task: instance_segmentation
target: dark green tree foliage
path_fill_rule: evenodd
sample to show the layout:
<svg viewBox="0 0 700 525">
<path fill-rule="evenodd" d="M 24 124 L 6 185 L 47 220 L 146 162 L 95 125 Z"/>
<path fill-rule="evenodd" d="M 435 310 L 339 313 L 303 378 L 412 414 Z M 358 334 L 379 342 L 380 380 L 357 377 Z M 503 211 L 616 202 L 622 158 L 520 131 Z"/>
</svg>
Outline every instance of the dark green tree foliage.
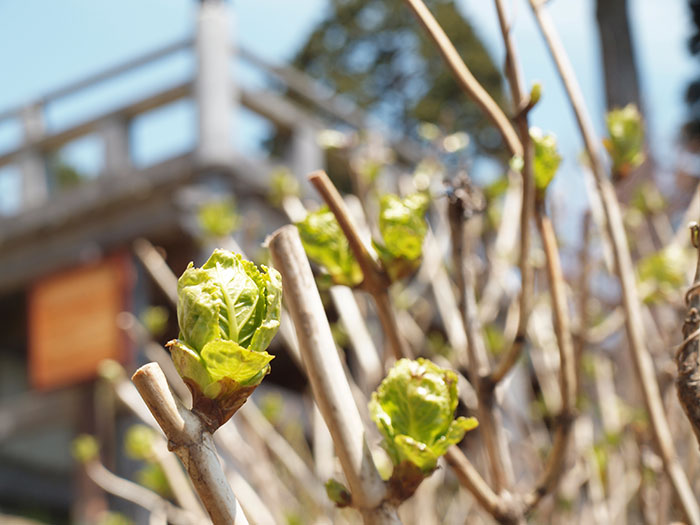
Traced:
<svg viewBox="0 0 700 525">
<path fill-rule="evenodd" d="M 401 0 L 331 0 L 325 19 L 312 34 L 294 60 L 294 65 L 355 102 L 358 106 L 375 114 L 402 134 L 414 133 L 418 121 L 429 121 L 440 125 L 446 133 L 462 130 L 472 133 L 478 147 L 483 151 L 496 153 L 500 145 L 500 138 L 475 105 L 463 94 L 427 35 Z M 429 0 L 428 5 L 478 79 L 498 102 L 503 102 L 502 76 L 473 28 L 461 14 L 452 0 Z"/>
</svg>

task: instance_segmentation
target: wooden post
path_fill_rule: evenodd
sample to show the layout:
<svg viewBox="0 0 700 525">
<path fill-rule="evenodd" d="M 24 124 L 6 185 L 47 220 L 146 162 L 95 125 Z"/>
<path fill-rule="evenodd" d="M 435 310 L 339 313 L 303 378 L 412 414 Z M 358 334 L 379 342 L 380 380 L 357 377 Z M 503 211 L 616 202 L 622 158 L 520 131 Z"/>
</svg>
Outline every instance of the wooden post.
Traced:
<svg viewBox="0 0 700 525">
<path fill-rule="evenodd" d="M 103 173 L 109 176 L 122 175 L 129 171 L 131 167 L 128 121 L 124 118 L 120 117 L 113 117 L 103 122 L 100 126 L 100 134 L 103 140 L 104 152 L 104 160 Z"/>
<path fill-rule="evenodd" d="M 32 208 L 40 205 L 48 199 L 48 185 L 44 158 L 39 150 L 32 147 L 44 134 L 44 123 L 41 106 L 37 104 L 22 109 L 22 120 L 24 131 L 24 142 L 29 148 L 20 155 L 18 163 L 22 174 L 22 209 Z"/>
<path fill-rule="evenodd" d="M 195 44 L 197 64 L 197 72 L 195 82 L 195 100 L 198 112 L 199 138 L 196 154 L 198 162 L 202 168 L 227 168 L 231 165 L 233 154 L 230 132 L 231 126 L 231 118 L 234 106 L 234 85 L 230 78 L 231 46 L 228 31 L 229 13 L 222 0 L 203 0 L 200 4 L 197 23 Z"/>
</svg>

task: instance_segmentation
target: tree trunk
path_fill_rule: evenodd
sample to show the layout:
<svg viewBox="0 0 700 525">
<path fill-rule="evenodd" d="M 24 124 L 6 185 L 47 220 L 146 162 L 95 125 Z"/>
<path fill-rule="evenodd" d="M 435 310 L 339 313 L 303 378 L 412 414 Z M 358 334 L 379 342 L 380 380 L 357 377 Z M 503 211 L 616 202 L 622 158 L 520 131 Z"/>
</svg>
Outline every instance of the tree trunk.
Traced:
<svg viewBox="0 0 700 525">
<path fill-rule="evenodd" d="M 631 36 L 627 5 L 627 0 L 596 0 L 596 14 L 599 32 L 603 65 L 606 102 L 606 108 L 609 110 L 614 108 L 623 107 L 629 103 L 635 103 L 641 112 L 641 104 L 638 73 Z"/>
</svg>

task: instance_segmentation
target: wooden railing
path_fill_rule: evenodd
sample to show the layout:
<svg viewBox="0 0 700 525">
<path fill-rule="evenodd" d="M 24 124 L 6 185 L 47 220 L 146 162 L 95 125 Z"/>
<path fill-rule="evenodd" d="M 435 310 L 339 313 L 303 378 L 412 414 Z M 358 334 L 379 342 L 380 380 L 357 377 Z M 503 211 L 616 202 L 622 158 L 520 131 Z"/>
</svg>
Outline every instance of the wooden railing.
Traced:
<svg viewBox="0 0 700 525">
<path fill-rule="evenodd" d="M 199 18 L 195 38 L 185 39 L 116 65 L 50 92 L 37 100 L 0 113 L 0 123 L 13 120 L 21 125 L 23 138 L 19 144 L 0 154 L 0 169 L 12 164 L 20 169 L 22 183 L 18 213 L 38 209 L 48 200 L 51 192 L 50 176 L 47 172 L 47 159 L 66 145 L 82 137 L 98 135 L 103 143 L 101 176 L 121 176 L 131 173 L 138 176 L 131 150 L 131 123 L 135 118 L 184 98 L 193 97 L 197 109 L 199 129 L 195 149 L 191 152 L 194 163 L 204 169 L 214 166 L 234 170 L 238 157 L 228 150 L 232 142 L 227 135 L 235 106 L 239 104 L 271 122 L 278 129 L 285 130 L 291 137 L 289 152 L 283 161 L 298 177 L 323 166 L 323 154 L 316 140 L 318 131 L 330 123 L 342 122 L 346 126 L 357 129 L 380 126 L 354 105 L 294 68 L 272 65 L 248 50 L 232 47 L 228 39 L 224 13 Z M 52 130 L 47 128 L 45 118 L 48 106 L 68 97 L 80 96 L 81 92 L 108 83 L 125 74 L 133 74 L 137 68 L 147 68 L 182 51 L 193 53 L 195 66 L 192 76 L 155 92 L 141 96 L 116 108 L 94 115 L 64 129 Z M 253 90 L 238 85 L 229 73 L 232 60 L 243 61 L 272 80 L 281 90 Z M 410 163 L 416 162 L 421 152 L 415 145 L 400 141 L 393 144 L 399 156 Z M 306 102 L 304 109 L 282 93 L 292 92 Z M 253 159 L 246 159 L 245 164 L 249 166 Z"/>
<path fill-rule="evenodd" d="M 112 81 L 118 77 L 167 58 L 175 53 L 192 48 L 193 40 L 183 40 L 130 61 L 117 65 L 48 93 L 38 100 L 0 113 L 0 124 L 13 120 L 21 125 L 23 137 L 20 143 L 0 154 L 0 168 L 10 165 L 18 166 L 22 179 L 22 194 L 19 212 L 39 206 L 48 199 L 50 186 L 46 167 L 48 158 L 67 144 L 86 136 L 97 134 L 103 143 L 101 176 L 118 176 L 134 171 L 132 153 L 129 146 L 131 139 L 131 123 L 135 118 L 184 98 L 192 97 L 195 93 L 196 75 L 153 93 L 142 96 L 116 108 L 92 116 L 64 129 L 54 130 L 47 129 L 45 118 L 47 107 L 67 97 L 79 96 L 81 91 Z M 324 125 L 320 117 L 298 107 L 282 96 L 272 91 L 251 90 L 243 87 L 231 90 L 232 96 L 231 105 L 239 104 L 268 120 L 276 127 L 303 137 L 315 137 L 316 131 Z M 250 62 L 255 63 L 252 53 L 244 53 L 240 56 L 248 58 Z M 279 71 L 269 71 L 279 77 Z M 298 158 L 295 164 L 304 164 Z"/>
</svg>

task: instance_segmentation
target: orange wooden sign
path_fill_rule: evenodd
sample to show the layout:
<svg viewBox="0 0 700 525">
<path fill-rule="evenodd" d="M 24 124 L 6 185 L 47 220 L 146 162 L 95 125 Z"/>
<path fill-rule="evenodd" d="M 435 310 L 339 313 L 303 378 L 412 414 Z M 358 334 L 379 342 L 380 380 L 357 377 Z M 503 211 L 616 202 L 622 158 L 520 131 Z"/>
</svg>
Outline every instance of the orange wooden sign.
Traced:
<svg viewBox="0 0 700 525">
<path fill-rule="evenodd" d="M 31 383 L 34 388 L 45 390 L 66 386 L 94 378 L 100 361 L 107 358 L 123 361 L 126 341 L 116 322 L 117 314 L 126 309 L 131 285 L 131 264 L 128 256 L 121 254 L 108 257 L 97 263 L 81 266 L 47 277 L 36 282 L 29 292 L 28 305 L 29 374 Z"/>
</svg>

